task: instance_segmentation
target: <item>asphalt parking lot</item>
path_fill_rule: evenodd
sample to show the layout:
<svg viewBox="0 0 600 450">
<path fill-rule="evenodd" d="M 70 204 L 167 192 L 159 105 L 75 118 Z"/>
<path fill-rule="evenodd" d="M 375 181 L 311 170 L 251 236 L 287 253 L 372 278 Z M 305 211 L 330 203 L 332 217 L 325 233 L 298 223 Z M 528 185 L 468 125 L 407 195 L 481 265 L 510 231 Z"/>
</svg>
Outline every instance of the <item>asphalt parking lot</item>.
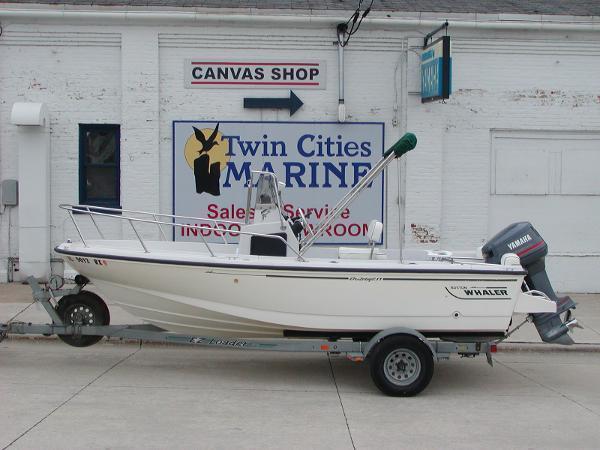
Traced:
<svg viewBox="0 0 600 450">
<path fill-rule="evenodd" d="M 70 347 L 55 340 L 8 339 L 0 344 L 0 448 L 22 449 L 41 448 L 326 448 L 330 449 L 375 448 L 597 448 L 600 441 L 600 354 L 596 352 L 540 352 L 524 351 L 497 353 L 494 368 L 488 366 L 483 357 L 467 360 L 455 359 L 438 363 L 431 385 L 416 398 L 392 398 L 381 395 L 371 382 L 367 366 L 338 357 L 321 354 L 297 354 L 167 346 L 142 346 L 108 341 L 83 349 Z"/>
</svg>

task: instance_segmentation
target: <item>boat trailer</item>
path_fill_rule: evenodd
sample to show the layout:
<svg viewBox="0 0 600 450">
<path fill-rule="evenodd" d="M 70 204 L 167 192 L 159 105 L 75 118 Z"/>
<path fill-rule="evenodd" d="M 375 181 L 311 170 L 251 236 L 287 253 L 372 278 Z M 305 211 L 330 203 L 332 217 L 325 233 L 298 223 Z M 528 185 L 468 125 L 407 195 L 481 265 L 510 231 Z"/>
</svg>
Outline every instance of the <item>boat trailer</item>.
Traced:
<svg viewBox="0 0 600 450">
<path fill-rule="evenodd" d="M 368 361 L 370 368 L 371 376 L 375 384 L 383 393 L 393 396 L 413 396 L 422 391 L 429 383 L 433 374 L 434 362 L 449 359 L 453 353 L 463 357 L 473 357 L 485 353 L 489 364 L 493 365 L 491 354 L 495 352 L 497 341 L 483 342 L 454 342 L 428 338 L 416 330 L 403 327 L 395 327 L 380 331 L 367 341 L 348 338 L 333 339 L 293 338 L 267 338 L 261 339 L 229 338 L 189 335 L 170 332 L 149 324 L 121 325 L 98 325 L 87 322 L 87 313 L 93 314 L 93 310 L 82 309 L 81 313 L 70 314 L 68 323 L 59 314 L 59 299 L 80 296 L 84 299 L 92 292 L 83 290 L 87 280 L 79 275 L 74 287 L 63 289 L 62 283 L 40 284 L 33 276 L 26 279 L 33 293 L 33 303 L 40 303 L 53 321 L 48 324 L 36 324 L 10 320 L 0 324 L 0 342 L 10 334 L 21 335 L 56 335 L 69 345 L 83 347 L 96 343 L 103 337 L 199 346 L 287 352 L 315 352 L 344 355 L 349 359 L 356 362 Z"/>
</svg>

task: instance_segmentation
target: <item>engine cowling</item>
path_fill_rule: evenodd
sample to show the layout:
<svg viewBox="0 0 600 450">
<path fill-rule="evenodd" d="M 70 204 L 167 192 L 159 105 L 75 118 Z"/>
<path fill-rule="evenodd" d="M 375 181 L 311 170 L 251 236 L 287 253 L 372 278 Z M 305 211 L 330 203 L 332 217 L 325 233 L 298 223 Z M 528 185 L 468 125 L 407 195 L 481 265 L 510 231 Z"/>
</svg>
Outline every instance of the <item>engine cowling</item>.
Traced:
<svg viewBox="0 0 600 450">
<path fill-rule="evenodd" d="M 513 253 L 519 256 L 522 267 L 528 271 L 525 280 L 528 289 L 544 292 L 549 298 L 557 303 L 557 313 L 549 313 L 532 314 L 534 323 L 543 341 L 548 342 L 566 344 L 572 344 L 573 342 L 568 333 L 573 322 L 570 321 L 570 310 L 575 308 L 576 304 L 569 296 L 558 298 L 545 271 L 545 258 L 548 253 L 548 245 L 531 223 L 527 222 L 518 222 L 510 225 L 502 230 L 490 239 L 482 248 L 482 253 L 487 263 L 500 264 L 503 254 Z M 567 313 L 568 318 L 564 322 L 561 318 L 561 313 Z"/>
</svg>

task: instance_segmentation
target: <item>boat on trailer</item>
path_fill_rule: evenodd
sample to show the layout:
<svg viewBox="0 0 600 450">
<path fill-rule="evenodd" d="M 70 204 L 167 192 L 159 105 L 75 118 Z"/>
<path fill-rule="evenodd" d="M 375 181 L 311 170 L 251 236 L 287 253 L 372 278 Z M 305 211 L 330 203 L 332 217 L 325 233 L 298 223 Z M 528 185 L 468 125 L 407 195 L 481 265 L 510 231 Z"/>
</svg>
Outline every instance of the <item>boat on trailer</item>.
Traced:
<svg viewBox="0 0 600 450">
<path fill-rule="evenodd" d="M 569 297 L 557 298 L 543 268 L 548 246 L 530 223 L 522 222 L 507 227 L 481 248 L 471 252 L 427 251 L 400 252 L 377 247 L 384 225 L 372 220 L 367 233 L 368 247 L 317 248 L 312 246 L 353 200 L 395 159 L 416 147 L 416 137 L 409 132 L 386 152 L 383 157 L 329 212 L 319 224 L 312 228 L 300 210 L 298 218 L 284 215 L 281 198 L 283 186 L 271 172 L 253 172 L 249 181 L 244 223 L 79 205 L 60 205 L 69 213 L 81 240 L 64 242 L 54 249 L 79 273 L 78 287 L 57 301 L 53 323 L 66 328 L 51 329 L 70 345 L 89 346 L 106 335 L 124 337 L 109 326 L 110 312 L 101 297 L 82 288 L 91 281 L 101 296 L 154 327 L 136 335 L 150 339 L 160 336 L 183 336 L 193 342 L 252 348 L 235 343 L 285 338 L 320 339 L 326 342 L 369 344 L 347 354 L 372 355 L 372 375 L 379 389 L 391 395 L 413 395 L 425 387 L 430 380 L 436 351 L 431 342 L 469 343 L 467 355 L 489 351 L 489 342 L 505 339 L 515 313 L 523 313 L 534 323 L 544 341 L 565 344 L 573 343 L 568 332 L 579 324 L 570 316 L 575 304 Z M 167 238 L 171 229 L 185 228 L 208 229 L 189 225 L 190 219 L 214 223 L 209 229 L 222 235 L 222 243 L 209 243 L 200 232 L 201 242 L 175 242 Z M 127 221 L 136 239 L 122 240 L 105 239 L 98 219 Z M 79 223 L 85 216 L 89 217 L 99 236 L 93 239 L 84 237 Z M 150 240 L 143 237 L 150 225 L 161 239 Z M 461 353 L 456 345 L 451 351 Z"/>
</svg>

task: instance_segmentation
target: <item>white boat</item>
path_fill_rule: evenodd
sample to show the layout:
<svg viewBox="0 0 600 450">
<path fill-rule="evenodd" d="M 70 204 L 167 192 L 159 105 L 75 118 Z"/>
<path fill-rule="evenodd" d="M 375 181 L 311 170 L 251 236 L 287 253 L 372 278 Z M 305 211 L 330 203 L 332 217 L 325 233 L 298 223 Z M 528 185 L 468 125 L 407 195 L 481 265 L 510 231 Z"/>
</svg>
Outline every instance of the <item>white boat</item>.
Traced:
<svg viewBox="0 0 600 450">
<path fill-rule="evenodd" d="M 561 321 L 558 314 L 569 310 L 573 306 L 558 308 L 553 293 L 534 291 L 536 286 L 523 289 L 526 272 L 516 254 L 535 246 L 520 255 L 539 250 L 541 238 L 533 237 L 534 229 L 500 255 L 483 255 L 481 249 L 471 252 L 400 252 L 379 248 L 375 245 L 384 226 L 374 220 L 369 228 L 367 248 L 315 248 L 311 245 L 345 207 L 394 159 L 414 147 L 417 138 L 407 134 L 388 151 L 382 160 L 333 208 L 328 216 L 312 231 L 304 217 L 289 218 L 282 215 L 281 188 L 273 174 L 254 172 L 249 184 L 246 218 L 250 216 L 251 200 L 256 178 L 254 220 L 238 224 L 239 242 L 231 242 L 233 233 L 221 230 L 223 223 L 213 220 L 216 230 L 223 231 L 224 243 L 174 242 L 166 238 L 168 227 L 190 227 L 188 218 L 161 214 L 83 206 L 61 205 L 71 216 L 80 235 L 81 241 L 63 243 L 54 249 L 78 272 L 92 282 L 103 297 L 146 322 L 172 332 L 221 337 L 257 337 L 308 336 L 356 338 L 373 335 L 381 330 L 399 327 L 414 329 L 429 337 L 488 340 L 505 336 L 515 313 L 532 314 L 545 322 L 537 328 L 547 340 L 566 343 L 567 332 L 574 324 Z M 105 240 L 96 221 L 98 217 L 129 221 L 138 239 L 128 240 Z M 98 230 L 100 239 L 85 239 L 77 223 L 87 214 Z M 158 228 L 163 240 L 143 239 L 140 229 L 149 224 Z M 491 257 L 499 257 L 498 263 L 486 263 Z"/>
</svg>

